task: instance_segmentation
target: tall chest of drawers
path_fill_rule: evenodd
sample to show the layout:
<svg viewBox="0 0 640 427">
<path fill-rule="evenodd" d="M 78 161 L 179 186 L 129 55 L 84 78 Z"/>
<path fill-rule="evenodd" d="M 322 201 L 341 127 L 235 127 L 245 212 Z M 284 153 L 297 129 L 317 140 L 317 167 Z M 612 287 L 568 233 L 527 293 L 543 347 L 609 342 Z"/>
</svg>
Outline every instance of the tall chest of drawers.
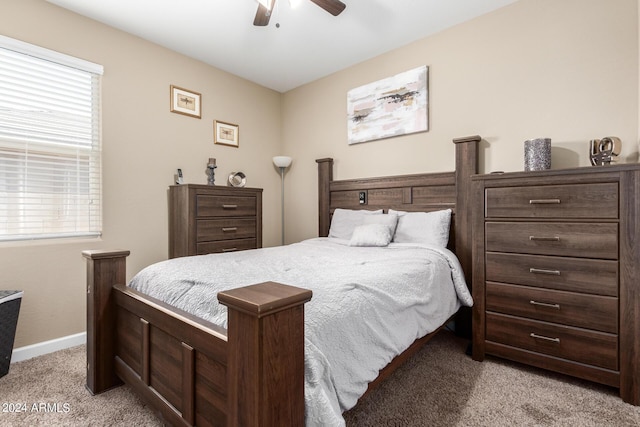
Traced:
<svg viewBox="0 0 640 427">
<path fill-rule="evenodd" d="M 254 188 L 240 188 L 191 184 L 169 186 L 169 258 L 260 248 L 262 247 L 262 189 Z"/>
<path fill-rule="evenodd" d="M 489 354 L 616 387 L 626 402 L 640 406 L 640 205 L 640 165 L 618 165 L 614 166 L 483 175 L 472 176 L 473 195 L 473 358 L 480 361 Z"/>
</svg>

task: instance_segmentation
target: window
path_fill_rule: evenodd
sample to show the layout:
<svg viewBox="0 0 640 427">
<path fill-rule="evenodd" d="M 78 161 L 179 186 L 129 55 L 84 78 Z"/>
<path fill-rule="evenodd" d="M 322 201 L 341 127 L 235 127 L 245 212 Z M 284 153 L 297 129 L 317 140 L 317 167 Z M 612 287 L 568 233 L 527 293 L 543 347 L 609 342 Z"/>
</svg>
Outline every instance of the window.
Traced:
<svg viewBox="0 0 640 427">
<path fill-rule="evenodd" d="M 100 105 L 100 86 L 102 66 L 5 37 L 0 35 L 0 241 L 101 235 L 102 225 Z"/>
</svg>

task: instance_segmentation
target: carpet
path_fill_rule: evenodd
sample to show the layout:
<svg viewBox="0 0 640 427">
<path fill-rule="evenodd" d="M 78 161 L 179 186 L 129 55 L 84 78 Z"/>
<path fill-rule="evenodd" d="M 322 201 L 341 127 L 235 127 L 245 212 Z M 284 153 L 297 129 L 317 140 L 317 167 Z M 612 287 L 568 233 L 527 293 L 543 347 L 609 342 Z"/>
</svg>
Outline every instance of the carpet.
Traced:
<svg viewBox="0 0 640 427">
<path fill-rule="evenodd" d="M 357 407 L 344 414 L 348 427 L 471 426 L 581 426 L 640 426 L 640 408 L 625 403 L 618 397 L 615 389 L 492 358 L 481 363 L 474 361 L 464 353 L 468 342 L 447 332 L 442 332 L 375 390 L 360 401 Z M 79 346 L 11 365 L 8 375 L 0 379 L 0 426 L 163 426 L 151 409 L 139 400 L 126 385 L 92 397 L 85 388 L 85 347 Z"/>
</svg>

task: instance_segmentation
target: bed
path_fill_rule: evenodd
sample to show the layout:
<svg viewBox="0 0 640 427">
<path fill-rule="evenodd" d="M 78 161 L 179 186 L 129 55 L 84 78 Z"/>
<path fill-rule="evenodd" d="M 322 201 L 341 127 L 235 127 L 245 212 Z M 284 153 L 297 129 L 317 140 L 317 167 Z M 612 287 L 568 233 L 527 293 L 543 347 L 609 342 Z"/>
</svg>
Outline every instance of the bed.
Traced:
<svg viewBox="0 0 640 427">
<path fill-rule="evenodd" d="M 125 382 L 154 407 L 163 420 L 173 425 L 265 426 L 296 426 L 305 424 L 305 369 L 310 369 L 304 353 L 310 353 L 310 334 L 305 325 L 305 305 L 312 297 L 312 291 L 302 286 L 307 282 L 315 289 L 317 304 L 309 305 L 309 319 L 314 320 L 318 310 L 331 313 L 332 305 L 345 296 L 324 297 L 311 279 L 282 273 L 292 266 L 287 265 L 278 273 L 264 275 L 275 281 L 246 285 L 261 277 L 259 269 L 267 270 L 277 262 L 270 258 L 286 248 L 266 248 L 257 256 L 267 258 L 265 265 L 244 277 L 239 286 L 226 286 L 218 295 L 219 302 L 225 306 L 226 321 L 218 325 L 174 306 L 125 285 L 125 261 L 129 251 L 84 251 L 87 262 L 87 387 L 91 393 L 100 393 Z M 469 283 L 471 259 L 471 234 L 468 206 L 470 176 L 477 172 L 477 144 L 481 138 L 474 136 L 455 140 L 456 170 L 452 172 L 335 181 L 332 177 L 333 163 L 331 159 L 318 159 L 319 238 L 296 244 L 312 248 L 310 258 L 321 259 L 321 255 L 313 255 L 324 245 L 333 245 L 329 252 L 352 249 L 328 239 L 332 214 L 338 209 L 394 210 L 408 212 L 429 212 L 451 209 L 452 215 L 449 249 L 454 252 L 461 267 L 460 273 Z M 375 375 L 366 378 L 371 390 L 448 322 L 456 307 L 429 326 L 430 333 L 411 342 L 417 332 L 411 332 L 397 344 L 396 357 Z M 242 253 L 224 255 L 249 271 L 252 250 Z M 341 324 L 354 321 L 326 316 L 333 330 L 342 329 Z M 341 397 L 354 404 L 366 385 L 359 384 L 359 390 Z M 381 262 L 388 257 L 387 253 L 377 256 Z M 467 316 L 462 316 L 457 324 L 465 324 Z M 396 254 L 408 248 L 389 249 Z M 169 273 L 155 272 L 161 278 Z M 293 249 L 303 254 L 302 246 Z M 234 274 L 228 273 L 226 285 Z M 318 271 L 309 277 L 322 276 Z M 192 262 L 185 258 L 178 263 Z M 410 252 L 402 252 L 402 259 Z M 412 248 L 423 251 L 430 248 Z M 323 354 L 332 353 L 325 348 Z"/>
</svg>

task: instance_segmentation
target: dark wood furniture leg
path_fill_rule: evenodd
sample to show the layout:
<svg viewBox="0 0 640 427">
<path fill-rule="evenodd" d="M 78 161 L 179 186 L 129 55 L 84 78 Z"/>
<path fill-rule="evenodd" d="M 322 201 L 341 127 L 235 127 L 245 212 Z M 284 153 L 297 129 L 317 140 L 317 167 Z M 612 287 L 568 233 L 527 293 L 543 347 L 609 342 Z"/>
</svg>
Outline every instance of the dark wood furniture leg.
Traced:
<svg viewBox="0 0 640 427">
<path fill-rule="evenodd" d="M 318 201 L 319 223 L 318 237 L 327 237 L 329 232 L 331 215 L 330 196 L 330 184 L 333 180 L 333 158 L 324 158 L 322 159 L 317 159 L 318 167 Z"/>
<path fill-rule="evenodd" d="M 116 320 L 115 307 L 112 297 L 111 290 L 112 285 L 119 283 L 125 284 L 126 278 L 126 257 L 131 253 L 128 251 L 84 251 L 83 255 L 87 260 L 87 380 L 86 387 L 94 395 L 105 391 L 122 383 L 115 373 L 115 324 Z"/>
<path fill-rule="evenodd" d="M 473 244 L 472 235 L 472 192 L 471 175 L 478 173 L 478 144 L 481 139 L 479 135 L 462 138 L 452 140 L 456 145 L 456 197 L 455 252 L 465 273 L 465 279 L 470 291 L 472 288 L 472 248 Z M 455 318 L 455 331 L 457 335 L 470 339 L 472 335 L 472 307 L 461 307 Z"/>
<path fill-rule="evenodd" d="M 229 426 L 303 426 L 305 412 L 304 389 L 304 327 L 304 303 L 311 299 L 311 291 L 271 282 L 220 292 L 217 299 L 229 308 L 228 344 Z M 246 357 L 250 354 L 259 354 L 261 357 Z"/>
</svg>

